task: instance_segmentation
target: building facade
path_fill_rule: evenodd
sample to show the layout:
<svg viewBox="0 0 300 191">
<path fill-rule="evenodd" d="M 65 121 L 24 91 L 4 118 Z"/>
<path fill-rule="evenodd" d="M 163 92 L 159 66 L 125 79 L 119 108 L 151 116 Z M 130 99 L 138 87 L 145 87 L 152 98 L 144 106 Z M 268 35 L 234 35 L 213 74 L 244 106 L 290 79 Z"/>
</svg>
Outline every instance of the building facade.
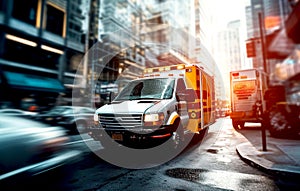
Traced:
<svg viewBox="0 0 300 191">
<path fill-rule="evenodd" d="M 261 40 L 259 18 L 259 13 L 261 14 L 261 18 L 262 32 L 263 33 L 265 42 L 268 43 L 271 39 L 274 33 L 278 32 L 280 28 L 284 27 L 284 24 L 287 17 L 291 10 L 289 5 L 289 1 L 275 0 L 251 0 L 250 5 L 246 7 L 247 31 L 247 39 L 255 42 L 256 55 L 252 60 L 253 68 L 257 68 L 264 69 L 263 61 Z M 269 73 L 274 73 L 272 65 L 276 62 L 280 61 L 285 55 L 270 55 L 274 53 L 269 52 L 269 57 L 273 57 L 273 60 L 269 60 L 266 67 L 266 71 Z"/>
<path fill-rule="evenodd" d="M 6 92 L 2 102 L 8 104 L 12 104 L 12 107 L 23 107 L 23 100 L 32 100 L 33 103 L 43 107 L 56 103 L 57 96 L 66 92 L 66 87 L 72 86 L 77 72 L 80 71 L 79 65 L 84 52 L 84 46 L 82 24 L 84 18 L 81 7 L 86 2 L 83 0 L 31 0 L 26 1 L 18 0 L 4 0 L 0 2 L 0 25 L 1 29 L 0 34 L 0 63 L 2 76 L 4 80 L 2 85 L 8 88 L 9 92 L 14 94 L 14 98 Z"/>
<path fill-rule="evenodd" d="M 129 81 L 141 75 L 145 67 L 183 63 L 203 63 L 204 67 L 211 68 L 210 63 L 211 57 L 202 47 L 201 39 L 204 34 L 200 26 L 203 13 L 201 0 L 178 1 L 174 0 L 152 0 L 146 1 L 124 0 L 25 0 L 2 0 L 0 4 L 0 51 L 1 87 L 8 88 L 11 93 L 19 95 L 12 100 L 9 94 L 1 94 L 1 102 L 10 102 L 16 107 L 22 107 L 22 100 L 30 100 L 41 107 L 47 107 L 58 103 L 58 98 L 65 97 L 70 99 L 60 99 L 59 104 L 72 104 L 72 91 L 77 90 L 79 96 L 83 96 L 88 100 L 92 100 L 103 93 L 102 87 L 117 83 L 118 87 L 122 87 Z M 28 85 L 22 86 L 20 82 L 28 80 Z"/>
<path fill-rule="evenodd" d="M 121 87 L 130 80 L 140 76 L 145 67 L 149 67 L 182 63 L 195 63 L 198 55 L 195 53 L 196 49 L 196 45 L 200 48 L 200 7 L 199 0 L 178 1 L 174 0 L 163 1 L 159 0 L 140 1 L 126 0 L 103 0 L 101 8 L 101 32 L 100 39 L 102 52 L 97 52 L 98 57 L 105 57 L 104 62 L 98 62 L 94 67 L 100 67 L 101 73 L 99 80 L 95 83 L 98 84 L 97 90 L 104 83 L 118 83 Z M 103 65 L 110 65 L 107 71 L 102 70 Z"/>
</svg>

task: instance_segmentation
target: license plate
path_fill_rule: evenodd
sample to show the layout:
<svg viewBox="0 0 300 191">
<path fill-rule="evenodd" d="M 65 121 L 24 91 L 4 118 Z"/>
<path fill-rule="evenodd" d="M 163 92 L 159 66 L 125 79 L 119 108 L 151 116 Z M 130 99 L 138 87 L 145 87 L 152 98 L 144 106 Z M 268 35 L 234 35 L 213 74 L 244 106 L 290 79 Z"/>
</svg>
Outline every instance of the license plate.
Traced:
<svg viewBox="0 0 300 191">
<path fill-rule="evenodd" d="M 112 134 L 112 139 L 118 141 L 123 141 L 123 135 L 121 134 Z"/>
</svg>

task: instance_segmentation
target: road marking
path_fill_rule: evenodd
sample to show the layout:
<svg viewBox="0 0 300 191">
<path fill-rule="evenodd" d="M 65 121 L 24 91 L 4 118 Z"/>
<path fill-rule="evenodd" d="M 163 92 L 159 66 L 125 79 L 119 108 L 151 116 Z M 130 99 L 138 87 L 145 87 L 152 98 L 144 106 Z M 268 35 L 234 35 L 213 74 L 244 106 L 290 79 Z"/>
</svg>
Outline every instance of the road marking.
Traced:
<svg viewBox="0 0 300 191">
<path fill-rule="evenodd" d="M 68 145 L 80 143 L 91 141 L 93 141 L 93 139 L 91 138 L 89 139 L 81 140 L 70 142 L 63 144 L 64 145 Z"/>
</svg>

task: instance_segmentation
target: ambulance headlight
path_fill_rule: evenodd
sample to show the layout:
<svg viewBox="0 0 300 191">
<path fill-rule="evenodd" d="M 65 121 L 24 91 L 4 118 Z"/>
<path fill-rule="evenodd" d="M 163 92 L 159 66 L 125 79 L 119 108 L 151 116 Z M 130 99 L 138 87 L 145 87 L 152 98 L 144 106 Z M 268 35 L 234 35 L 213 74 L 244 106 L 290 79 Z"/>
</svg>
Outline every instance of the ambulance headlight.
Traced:
<svg viewBox="0 0 300 191">
<path fill-rule="evenodd" d="M 145 114 L 144 119 L 145 123 L 146 122 L 158 121 L 159 119 L 159 115 L 157 114 Z"/>
<path fill-rule="evenodd" d="M 155 113 L 151 114 L 145 114 L 144 117 L 144 124 L 147 126 L 153 126 L 162 125 L 164 120 L 164 114 L 162 113 Z"/>
<path fill-rule="evenodd" d="M 94 123 L 96 125 L 100 124 L 99 123 L 99 117 L 97 113 L 95 113 L 93 117 Z"/>
</svg>

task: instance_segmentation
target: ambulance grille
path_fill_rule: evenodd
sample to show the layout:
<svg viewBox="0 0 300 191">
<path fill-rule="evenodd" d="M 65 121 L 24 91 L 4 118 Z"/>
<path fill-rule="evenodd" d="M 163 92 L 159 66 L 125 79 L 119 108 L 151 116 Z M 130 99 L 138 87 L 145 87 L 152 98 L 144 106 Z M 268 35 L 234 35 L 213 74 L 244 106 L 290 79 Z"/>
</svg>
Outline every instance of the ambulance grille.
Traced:
<svg viewBox="0 0 300 191">
<path fill-rule="evenodd" d="M 99 119 L 99 121 L 102 127 L 104 128 L 123 129 L 123 128 L 128 129 L 133 128 L 137 126 L 141 126 L 143 117 L 142 114 L 100 114 Z"/>
</svg>

